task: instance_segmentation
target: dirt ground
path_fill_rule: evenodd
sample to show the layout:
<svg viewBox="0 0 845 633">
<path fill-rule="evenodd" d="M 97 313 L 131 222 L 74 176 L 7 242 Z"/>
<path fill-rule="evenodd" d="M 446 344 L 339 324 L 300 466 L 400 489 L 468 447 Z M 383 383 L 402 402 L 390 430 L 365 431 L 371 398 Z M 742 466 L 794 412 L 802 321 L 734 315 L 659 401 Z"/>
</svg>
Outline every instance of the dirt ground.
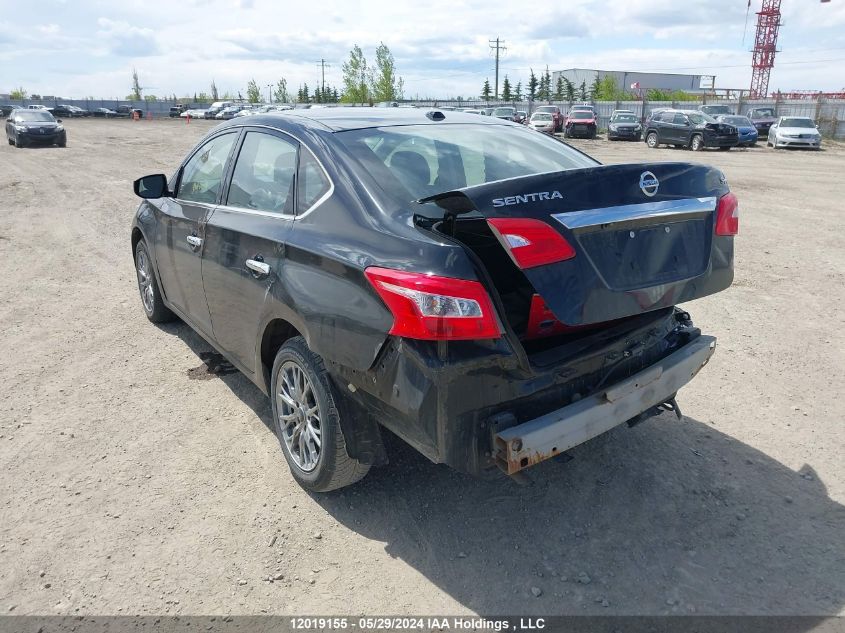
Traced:
<svg viewBox="0 0 845 633">
<path fill-rule="evenodd" d="M 352 488 L 319 497 L 306 494 L 291 479 L 272 431 L 269 404 L 241 374 L 209 376 L 199 355 L 211 349 L 185 325 L 151 326 L 142 313 L 129 245 L 130 220 L 137 205 L 130 182 L 141 174 L 172 171 L 210 123 L 70 120 L 67 148 L 18 149 L 0 146 L 0 562 L 0 614 L 468 614 L 845 614 L 845 405 L 845 147 L 830 145 L 822 152 L 648 150 L 643 143 L 574 142 L 604 162 L 694 160 L 721 167 L 742 204 L 734 286 L 726 292 L 686 305 L 698 326 L 720 340 L 714 359 L 678 397 L 685 419 L 664 415 L 630 430 L 623 426 L 572 451 L 573 461 L 549 461 L 530 471 L 532 485 L 520 486 L 504 477 L 482 482 L 434 465 L 394 440 L 390 446 L 391 462 Z"/>
</svg>

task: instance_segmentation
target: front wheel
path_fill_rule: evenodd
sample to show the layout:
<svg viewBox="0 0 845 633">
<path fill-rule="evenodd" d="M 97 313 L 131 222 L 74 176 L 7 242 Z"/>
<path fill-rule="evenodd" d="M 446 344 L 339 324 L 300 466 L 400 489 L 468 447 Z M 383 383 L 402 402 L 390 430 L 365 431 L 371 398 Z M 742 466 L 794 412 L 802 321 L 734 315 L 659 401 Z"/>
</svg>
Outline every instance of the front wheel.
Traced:
<svg viewBox="0 0 845 633">
<path fill-rule="evenodd" d="M 360 480 L 368 473 L 370 466 L 359 462 L 348 455 L 340 423 L 340 416 L 326 369 L 322 359 L 309 349 L 303 337 L 298 336 L 288 340 L 279 350 L 276 356 L 271 376 L 274 427 L 293 478 L 304 488 L 314 492 L 326 492 L 350 485 Z"/>
<path fill-rule="evenodd" d="M 63 134 L 60 138 L 58 142 L 58 146 L 63 148 L 67 146 L 67 139 L 66 134 Z"/>
<path fill-rule="evenodd" d="M 658 135 L 654 132 L 649 132 L 646 137 L 646 143 L 649 148 L 654 149 L 658 147 Z"/>
<path fill-rule="evenodd" d="M 175 316 L 171 310 L 165 305 L 156 279 L 149 253 L 143 240 L 136 245 L 135 254 L 136 271 L 139 291 L 146 316 L 152 323 L 161 323 L 173 320 Z"/>
<path fill-rule="evenodd" d="M 16 135 L 14 139 L 13 143 L 16 148 L 22 148 L 23 144 L 20 138 Z"/>
<path fill-rule="evenodd" d="M 692 138 L 690 146 L 693 151 L 700 151 L 704 148 L 704 144 L 703 139 L 700 135 L 696 135 Z"/>
</svg>

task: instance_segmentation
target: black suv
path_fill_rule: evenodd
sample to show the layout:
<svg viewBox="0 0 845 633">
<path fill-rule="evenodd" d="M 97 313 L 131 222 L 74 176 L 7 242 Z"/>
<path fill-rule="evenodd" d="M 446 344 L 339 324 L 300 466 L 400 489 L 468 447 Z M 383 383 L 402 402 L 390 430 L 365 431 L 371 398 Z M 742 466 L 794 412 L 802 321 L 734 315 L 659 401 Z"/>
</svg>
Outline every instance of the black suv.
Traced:
<svg viewBox="0 0 845 633">
<path fill-rule="evenodd" d="M 386 460 L 381 427 L 391 430 L 430 459 L 473 474 L 497 466 L 511 475 L 628 421 L 632 425 L 669 408 L 676 412 L 675 395 L 709 359 L 716 347 L 675 304 L 720 291 L 731 284 L 738 204 L 718 169 L 689 163 L 603 165 L 561 142 L 499 118 L 440 111 L 340 108 L 299 110 L 234 119 L 213 129 L 187 156 L 171 178 L 158 174 L 137 179 L 134 192 L 143 198 L 132 225 L 131 243 L 143 309 L 153 323 L 179 317 L 201 334 L 271 398 L 275 431 L 294 478 L 309 490 L 326 491 L 352 483 Z"/>
<path fill-rule="evenodd" d="M 646 144 L 651 148 L 656 148 L 662 144 L 689 148 L 696 151 L 709 147 L 717 147 L 722 150 L 728 150 L 739 143 L 738 131 L 734 126 L 718 122 L 711 117 L 698 111 L 667 109 L 653 112 L 646 122 L 644 137 Z"/>
</svg>

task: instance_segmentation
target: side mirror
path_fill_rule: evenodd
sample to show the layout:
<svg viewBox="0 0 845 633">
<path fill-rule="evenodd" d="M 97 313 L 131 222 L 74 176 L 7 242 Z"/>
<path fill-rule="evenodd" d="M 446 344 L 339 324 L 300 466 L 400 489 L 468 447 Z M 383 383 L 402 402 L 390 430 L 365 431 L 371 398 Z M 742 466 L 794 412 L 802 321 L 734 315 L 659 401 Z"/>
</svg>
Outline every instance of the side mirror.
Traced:
<svg viewBox="0 0 845 633">
<path fill-rule="evenodd" d="M 57 119 L 56 122 L 58 123 L 62 123 L 62 119 Z"/>
<path fill-rule="evenodd" d="M 142 177 L 134 181 L 133 186 L 134 193 L 138 196 L 145 199 L 154 199 L 172 196 L 172 192 L 168 191 L 167 179 L 164 174 L 155 174 Z"/>
</svg>

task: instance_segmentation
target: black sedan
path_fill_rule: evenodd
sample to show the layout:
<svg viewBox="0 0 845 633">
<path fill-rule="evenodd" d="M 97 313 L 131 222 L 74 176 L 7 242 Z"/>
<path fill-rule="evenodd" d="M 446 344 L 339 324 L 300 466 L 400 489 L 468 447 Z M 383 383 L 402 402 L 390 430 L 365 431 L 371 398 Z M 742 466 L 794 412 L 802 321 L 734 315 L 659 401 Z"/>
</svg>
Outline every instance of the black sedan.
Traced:
<svg viewBox="0 0 845 633">
<path fill-rule="evenodd" d="M 338 108 L 259 114 L 218 125 L 190 151 L 170 179 L 160 173 L 135 180 L 135 193 L 143 199 L 133 220 L 131 243 L 141 301 L 147 319 L 159 323 L 178 316 L 213 345 L 271 398 L 274 429 L 294 479 L 309 490 L 326 491 L 350 484 L 387 459 L 381 428 L 389 429 L 432 460 L 472 474 L 496 467 L 511 475 L 626 422 L 637 423 L 664 410 L 676 410 L 675 395 L 713 355 L 715 340 L 694 326 L 688 313 L 673 306 L 727 288 L 733 277 L 733 237 L 738 230 L 737 201 L 718 170 L 700 164 L 660 163 L 604 166 L 556 139 L 497 118 L 437 110 Z"/>
<path fill-rule="evenodd" d="M 642 126 L 637 116 L 631 113 L 618 113 L 613 116 L 608 125 L 607 136 L 608 140 L 641 140 L 642 130 Z"/>
<path fill-rule="evenodd" d="M 7 119 L 5 127 L 8 143 L 19 148 L 30 144 L 55 145 L 65 147 L 67 143 L 67 135 L 61 121 L 54 118 L 52 114 L 46 110 L 26 109 L 15 109 Z"/>
<path fill-rule="evenodd" d="M 118 112 L 107 108 L 101 107 L 95 109 L 91 111 L 91 116 L 101 118 L 113 118 L 119 116 Z"/>
</svg>

